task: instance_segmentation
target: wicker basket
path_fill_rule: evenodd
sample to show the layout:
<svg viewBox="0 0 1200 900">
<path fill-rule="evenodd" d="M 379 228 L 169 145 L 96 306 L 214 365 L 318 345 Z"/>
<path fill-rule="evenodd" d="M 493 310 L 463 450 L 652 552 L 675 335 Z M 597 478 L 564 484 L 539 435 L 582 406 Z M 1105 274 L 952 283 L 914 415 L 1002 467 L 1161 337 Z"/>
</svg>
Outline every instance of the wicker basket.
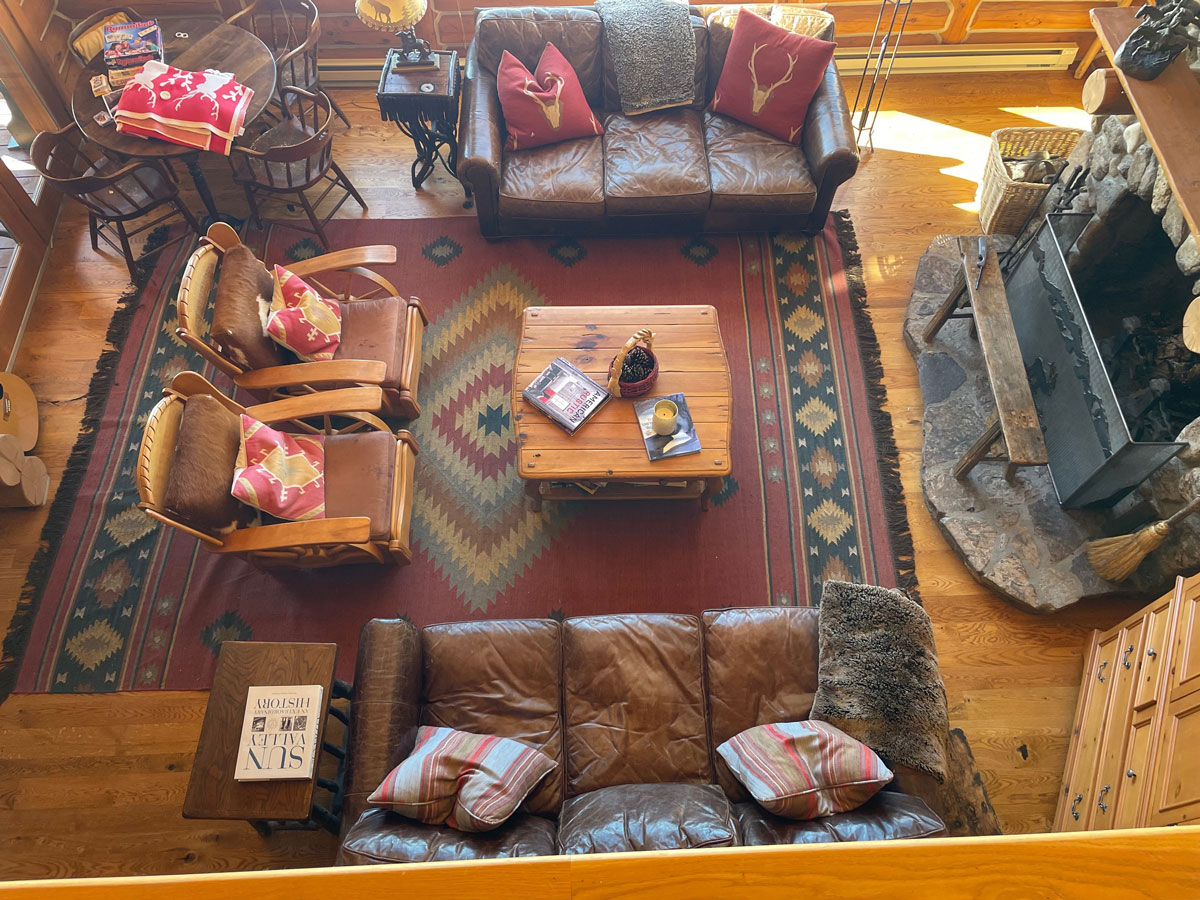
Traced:
<svg viewBox="0 0 1200 900">
<path fill-rule="evenodd" d="M 1080 130 L 1058 127 L 1000 128 L 993 133 L 979 193 L 979 217 L 983 232 L 989 234 L 1017 234 L 1025 223 L 1031 211 L 1042 202 L 1050 185 L 1020 182 L 1012 180 L 1003 158 L 1022 158 L 1036 151 L 1046 151 L 1054 158 L 1065 158 L 1073 150 L 1081 134 Z"/>
</svg>

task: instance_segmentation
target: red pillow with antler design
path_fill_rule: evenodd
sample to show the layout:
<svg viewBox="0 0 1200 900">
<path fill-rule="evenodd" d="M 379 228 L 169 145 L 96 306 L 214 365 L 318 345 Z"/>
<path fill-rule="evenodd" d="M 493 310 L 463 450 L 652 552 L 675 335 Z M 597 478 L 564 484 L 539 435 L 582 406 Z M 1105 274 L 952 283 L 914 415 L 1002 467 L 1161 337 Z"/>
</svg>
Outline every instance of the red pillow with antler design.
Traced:
<svg viewBox="0 0 1200 900">
<path fill-rule="evenodd" d="M 497 90 L 508 133 L 506 150 L 527 149 L 576 138 L 603 134 L 603 129 L 589 107 L 580 82 L 572 66 L 552 43 L 546 43 L 533 75 L 509 51 L 504 51 L 497 73 Z"/>
<path fill-rule="evenodd" d="M 833 56 L 836 43 L 790 32 L 743 8 L 739 13 L 717 87 L 710 108 L 794 144 L 800 144 L 807 110 Z"/>
</svg>

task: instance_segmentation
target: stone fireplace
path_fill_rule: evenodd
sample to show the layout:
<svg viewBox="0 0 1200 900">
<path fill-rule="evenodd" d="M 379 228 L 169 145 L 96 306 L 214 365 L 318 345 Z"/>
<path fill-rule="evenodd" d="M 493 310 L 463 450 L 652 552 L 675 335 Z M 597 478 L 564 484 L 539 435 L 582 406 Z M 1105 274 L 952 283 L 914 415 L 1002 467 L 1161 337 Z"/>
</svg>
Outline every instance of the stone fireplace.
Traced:
<svg viewBox="0 0 1200 900">
<path fill-rule="evenodd" d="M 1130 492 L 1118 491 L 1103 502 L 1065 509 L 1047 467 L 1023 468 L 1008 482 L 1000 465 L 980 464 L 962 481 L 952 476 L 953 463 L 981 430 L 994 405 L 985 369 L 966 322 L 950 323 L 930 345 L 921 340 L 925 324 L 951 288 L 961 260 L 951 237 L 936 239 L 920 263 L 905 326 L 905 338 L 916 359 L 924 401 L 922 489 L 934 519 L 974 576 L 1014 603 L 1044 613 L 1090 597 L 1116 593 L 1156 596 L 1168 589 L 1175 575 L 1200 571 L 1200 515 L 1184 522 L 1129 580 L 1118 585 L 1101 580 L 1086 561 L 1085 543 L 1099 537 L 1126 532 L 1173 513 L 1200 490 L 1200 356 L 1184 347 L 1181 332 L 1184 311 L 1200 291 L 1200 251 L 1138 120 L 1132 116 L 1098 116 L 1072 152 L 1068 174 L 1077 166 L 1090 170 L 1081 192 L 1071 198 L 1060 184 L 1052 189 L 1044 211 L 1058 207 L 1071 219 L 1074 238 L 1061 248 L 1080 306 L 1132 441 L 1163 444 L 1180 441 L 1183 449 Z M 1073 373 L 1059 362 L 1058 378 L 1070 382 Z M 1048 373 L 1028 371 L 1037 404 L 1035 381 Z M 1066 434 L 1091 435 L 1092 422 Z M 1180 447 L 1161 452 L 1149 470 Z M 1015 319 L 1021 307 L 1010 294 L 1009 298 Z"/>
</svg>

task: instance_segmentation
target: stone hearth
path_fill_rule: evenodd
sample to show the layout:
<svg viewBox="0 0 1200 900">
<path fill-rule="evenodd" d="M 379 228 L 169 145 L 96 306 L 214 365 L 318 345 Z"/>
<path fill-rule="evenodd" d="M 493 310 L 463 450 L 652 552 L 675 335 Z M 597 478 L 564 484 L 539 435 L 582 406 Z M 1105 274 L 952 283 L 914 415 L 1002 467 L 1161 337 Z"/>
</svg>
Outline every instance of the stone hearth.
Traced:
<svg viewBox="0 0 1200 900">
<path fill-rule="evenodd" d="M 1171 514 L 1200 489 L 1200 419 L 1178 436 L 1190 446 L 1112 510 L 1064 510 L 1059 504 L 1046 467 L 1020 468 L 1011 482 L 1005 480 L 1003 464 L 982 462 L 963 480 L 956 479 L 951 472 L 955 462 L 980 433 L 994 404 L 979 349 L 965 320 L 951 320 L 930 345 L 921 338 L 926 322 L 950 290 L 960 259 L 952 235 L 936 238 L 920 262 L 905 323 L 904 338 L 916 361 L 924 404 L 921 478 L 925 500 L 938 526 L 975 577 L 1013 603 L 1036 612 L 1051 612 L 1088 598 L 1117 593 L 1155 597 L 1168 590 L 1177 574 L 1189 574 L 1200 569 L 1200 515 L 1186 521 L 1145 561 L 1132 578 L 1119 585 L 1102 580 L 1087 563 L 1084 546 L 1091 539 L 1132 530 L 1149 521 Z"/>
</svg>

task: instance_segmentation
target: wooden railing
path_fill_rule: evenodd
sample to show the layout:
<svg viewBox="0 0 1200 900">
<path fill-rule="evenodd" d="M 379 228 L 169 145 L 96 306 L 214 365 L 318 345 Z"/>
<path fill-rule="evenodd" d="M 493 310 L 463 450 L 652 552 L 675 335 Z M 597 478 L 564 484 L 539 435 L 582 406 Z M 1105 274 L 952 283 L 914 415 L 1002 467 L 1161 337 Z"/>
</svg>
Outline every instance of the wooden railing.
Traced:
<svg viewBox="0 0 1200 900">
<path fill-rule="evenodd" d="M 1062 900 L 1102 900 L 1109 897 L 1172 898 L 1200 897 L 1200 832 L 1194 826 L 1093 833 L 942 839 L 648 853 L 549 857 L 482 862 L 292 870 L 188 876 L 70 880 L 0 884 L 0 898 L 115 900 L 224 900 L 237 897 L 258 900 L 384 900 L 446 896 L 508 900 L 718 900 L 725 897 L 760 900 L 803 900 L 869 898 L 1058 898 Z"/>
</svg>

